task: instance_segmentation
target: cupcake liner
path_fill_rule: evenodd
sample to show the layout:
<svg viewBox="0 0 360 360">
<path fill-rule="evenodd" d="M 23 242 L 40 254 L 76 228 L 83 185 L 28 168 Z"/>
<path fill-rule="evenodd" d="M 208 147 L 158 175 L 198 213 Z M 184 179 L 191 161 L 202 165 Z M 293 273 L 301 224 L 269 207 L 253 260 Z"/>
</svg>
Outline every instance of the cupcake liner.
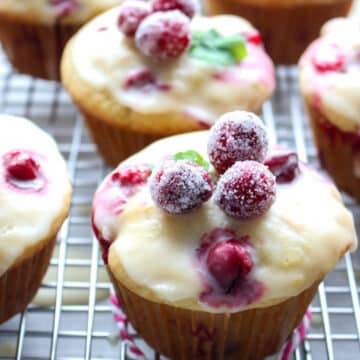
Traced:
<svg viewBox="0 0 360 360">
<path fill-rule="evenodd" d="M 161 138 L 161 136 L 143 133 L 125 129 L 109 123 L 90 114 L 83 110 L 81 110 L 87 127 L 93 140 L 97 147 L 98 151 L 107 164 L 115 168 L 119 163 L 127 158 L 131 155 L 139 151 L 151 143 Z"/>
<path fill-rule="evenodd" d="M 218 314 L 201 311 L 193 311 L 149 300 L 139 296 L 115 280 L 114 276 L 109 271 L 120 304 L 130 322 L 139 335 L 156 351 L 172 359 L 191 359 L 195 358 L 237 360 L 241 352 L 241 360 L 259 360 L 267 356 L 277 353 L 301 321 L 318 288 L 318 282 L 302 293 L 279 304 L 271 306 L 246 310 L 231 314 Z M 281 327 L 274 331 L 274 324 L 281 324 Z"/>
<path fill-rule="evenodd" d="M 36 77 L 51 80 L 60 80 L 60 62 L 63 50 L 67 42 L 81 26 L 76 25 L 66 24 L 36 24 L 12 17 L 6 17 L 3 13 L 0 16 L 0 41 L 11 64 L 18 72 L 30 75 Z"/>
<path fill-rule="evenodd" d="M 48 240 L 46 240 L 42 247 L 31 256 L 25 258 L 6 271 L 0 278 L 0 323 L 4 322 L 16 314 L 23 311 L 31 301 L 40 286 L 49 264 L 56 241 L 56 236 Z"/>
<path fill-rule="evenodd" d="M 360 133 L 356 133 L 344 132 L 335 126 L 320 112 L 313 105 L 307 104 L 307 108 L 314 137 L 315 142 L 317 146 L 320 161 L 322 165 L 329 173 L 339 188 L 351 195 L 360 201 Z"/>
<path fill-rule="evenodd" d="M 228 13 L 237 14 L 248 20 L 259 30 L 262 35 L 266 49 L 273 61 L 277 64 L 295 64 L 305 49 L 313 40 L 317 38 L 322 25 L 329 19 L 347 15 L 352 5 L 353 0 L 341 0 L 329 2 L 312 2 L 311 4 L 283 6 L 280 5 L 276 6 L 275 2 L 269 2 L 270 5 L 258 4 L 253 4 L 248 0 L 208 0 L 207 4 L 210 14 Z"/>
</svg>

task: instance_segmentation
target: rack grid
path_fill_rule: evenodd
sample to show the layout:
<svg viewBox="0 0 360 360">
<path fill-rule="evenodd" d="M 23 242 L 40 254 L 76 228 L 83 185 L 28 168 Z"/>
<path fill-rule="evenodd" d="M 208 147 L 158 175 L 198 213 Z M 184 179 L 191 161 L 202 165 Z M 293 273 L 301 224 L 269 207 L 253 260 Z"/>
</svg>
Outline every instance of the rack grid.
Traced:
<svg viewBox="0 0 360 360">
<path fill-rule="evenodd" d="M 36 298 L 26 311 L 0 326 L 0 359 L 27 359 L 54 359 L 65 360 L 87 359 L 126 360 L 126 347 L 118 338 L 116 325 L 113 321 L 110 303 L 107 299 L 110 287 L 99 252 L 97 242 L 93 240 L 90 223 L 91 200 L 97 185 L 109 170 L 99 158 L 75 107 L 60 84 L 45 81 L 14 73 L 0 49 L 0 112 L 28 117 L 54 137 L 67 162 L 74 189 L 70 215 L 59 234 L 56 248 L 48 273 Z M 360 309 L 359 305 L 360 253 L 346 254 L 333 273 L 327 276 L 311 306 L 313 317 L 311 329 L 305 341 L 294 354 L 293 358 L 297 360 L 336 359 L 344 360 L 360 358 Z M 296 149 L 301 159 L 307 161 L 320 170 L 310 132 L 299 93 L 296 68 L 280 66 L 277 70 L 277 90 L 272 100 L 263 106 L 263 118 L 270 132 L 271 141 Z M 360 206 L 344 194 L 344 201 L 354 214 L 358 232 L 360 228 Z M 161 359 L 158 354 L 152 353 L 148 358 Z"/>
</svg>

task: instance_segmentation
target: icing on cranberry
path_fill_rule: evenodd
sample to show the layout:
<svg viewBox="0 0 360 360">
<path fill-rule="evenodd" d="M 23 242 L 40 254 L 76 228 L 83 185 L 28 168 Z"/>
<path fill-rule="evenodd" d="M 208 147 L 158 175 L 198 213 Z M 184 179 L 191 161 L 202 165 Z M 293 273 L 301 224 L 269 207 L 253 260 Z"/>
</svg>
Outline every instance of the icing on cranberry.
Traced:
<svg viewBox="0 0 360 360">
<path fill-rule="evenodd" d="M 230 169 L 229 168 L 220 179 L 214 193 L 214 199 L 217 205 L 229 216 L 242 220 L 247 220 L 256 218 L 266 213 L 275 201 L 276 191 L 276 187 L 275 178 L 271 172 L 263 165 L 254 161 L 236 162 Z"/>
<path fill-rule="evenodd" d="M 252 276 L 252 270 L 254 266 L 251 253 L 252 251 L 248 236 L 237 237 L 234 231 L 230 229 L 217 228 L 202 236 L 200 248 L 197 251 L 197 258 L 198 270 L 203 283 L 204 289 L 200 296 L 201 301 L 211 306 L 215 307 L 226 306 L 230 308 L 235 307 L 242 307 L 252 303 L 259 299 L 264 291 L 264 286 Z"/>
<path fill-rule="evenodd" d="M 190 23 L 188 18 L 176 9 L 175 11 L 165 12 L 157 12 L 147 17 L 140 25 L 136 33 L 135 38 L 136 44 L 139 50 L 146 56 L 158 61 L 162 61 L 173 60 L 177 58 L 186 51 L 190 43 Z"/>
<path fill-rule="evenodd" d="M 313 58 L 313 63 L 316 68 L 319 72 L 338 71 L 343 71 L 345 66 L 345 62 L 346 58 L 345 55 L 337 45 L 333 44 L 322 44 L 318 49 Z"/>
<path fill-rule="evenodd" d="M 75 0 L 50 0 L 50 4 L 54 7 L 58 17 L 61 18 L 66 16 L 70 14 L 76 10 L 80 7 L 80 4 Z"/>
<path fill-rule="evenodd" d="M 131 0 L 126 2 L 121 6 L 120 13 L 118 19 L 118 25 L 121 30 L 126 36 L 133 37 L 141 22 L 149 15 L 150 15 L 151 11 L 149 4 L 143 1 Z"/>
<path fill-rule="evenodd" d="M 252 160 L 264 162 L 268 149 L 268 140 L 266 130 L 260 119 L 254 114 L 243 111 L 235 111 L 224 115 L 215 123 L 210 132 L 208 144 L 208 154 L 211 162 L 218 173 L 222 174 L 237 161 Z"/>
<path fill-rule="evenodd" d="M 192 18 L 194 15 L 197 9 L 197 2 L 194 0 L 153 0 L 152 7 L 154 11 L 163 11 L 178 10 L 180 11 L 190 18 Z"/>
<path fill-rule="evenodd" d="M 208 200 L 211 196 L 213 191 L 213 183 L 210 175 L 205 169 L 198 165 L 189 161 L 179 160 L 181 161 L 174 161 L 170 160 L 163 163 L 161 167 L 153 173 L 149 181 L 150 191 L 152 197 L 156 205 L 171 214 L 180 214 L 189 212 L 198 207 L 204 202 Z"/>
<path fill-rule="evenodd" d="M 94 197 L 92 213 L 92 225 L 94 233 L 100 243 L 102 250 L 102 256 L 105 263 L 107 263 L 109 249 L 116 236 L 118 220 L 118 216 L 124 211 L 128 203 L 129 198 L 135 194 L 147 181 L 151 173 L 151 168 L 147 165 L 122 165 L 111 174 L 106 182 L 96 193 Z"/>
<path fill-rule="evenodd" d="M 251 43 L 255 45 L 262 45 L 262 38 L 260 33 L 258 32 L 252 32 L 244 35 L 246 39 L 249 43 Z"/>
<path fill-rule="evenodd" d="M 279 150 L 269 155 L 270 156 L 265 160 L 265 164 L 273 174 L 276 178 L 276 183 L 288 183 L 294 180 L 297 175 L 299 171 L 298 157 L 296 153 L 292 151 L 283 150 Z"/>
<path fill-rule="evenodd" d="M 154 75 L 148 70 L 144 69 L 136 72 L 130 75 L 126 80 L 124 84 L 124 88 L 128 90 L 131 89 L 135 89 L 140 90 L 144 92 L 149 92 L 154 90 L 167 91 L 171 89 L 171 85 L 159 83 L 156 79 Z"/>
<path fill-rule="evenodd" d="M 3 165 L 5 169 L 5 178 L 6 182 L 12 186 L 22 190 L 27 190 L 38 191 L 42 189 L 45 184 L 43 176 L 41 172 L 41 168 L 36 155 L 29 151 L 21 150 L 16 150 L 3 154 Z"/>
</svg>

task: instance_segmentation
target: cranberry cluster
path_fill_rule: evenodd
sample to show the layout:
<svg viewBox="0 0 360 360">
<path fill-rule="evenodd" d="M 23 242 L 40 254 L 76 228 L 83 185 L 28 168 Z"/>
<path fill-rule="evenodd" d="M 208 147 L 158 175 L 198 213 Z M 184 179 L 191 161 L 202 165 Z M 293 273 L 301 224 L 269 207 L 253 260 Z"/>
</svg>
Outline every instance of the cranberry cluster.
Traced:
<svg viewBox="0 0 360 360">
<path fill-rule="evenodd" d="M 189 47 L 191 39 L 190 20 L 196 12 L 197 4 L 194 0 L 154 0 L 150 2 L 145 2 L 138 0 L 129 0 L 122 5 L 118 20 L 118 24 L 123 33 L 128 37 L 134 37 L 136 45 L 142 54 L 155 60 L 160 61 L 172 60 L 177 58 Z"/>
</svg>

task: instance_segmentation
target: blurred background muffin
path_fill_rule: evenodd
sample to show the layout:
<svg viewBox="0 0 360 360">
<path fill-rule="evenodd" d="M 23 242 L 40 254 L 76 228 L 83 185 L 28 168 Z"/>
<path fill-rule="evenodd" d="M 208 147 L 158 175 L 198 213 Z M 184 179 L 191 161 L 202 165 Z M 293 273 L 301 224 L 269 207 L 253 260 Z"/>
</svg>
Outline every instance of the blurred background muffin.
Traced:
<svg viewBox="0 0 360 360">
<path fill-rule="evenodd" d="M 59 65 L 63 49 L 67 41 L 82 25 L 96 15 L 121 2 L 121 0 L 0 0 L 0 42 L 14 68 L 20 72 L 41 78 L 52 80 L 59 80 Z"/>
<path fill-rule="evenodd" d="M 276 64 L 295 64 L 305 49 L 317 36 L 322 25 L 331 18 L 347 15 L 351 8 L 353 0 L 206 0 L 207 8 L 211 15 L 228 13 L 237 14 L 247 19 L 258 28 L 263 37 L 265 46 L 271 57 Z"/>
</svg>

